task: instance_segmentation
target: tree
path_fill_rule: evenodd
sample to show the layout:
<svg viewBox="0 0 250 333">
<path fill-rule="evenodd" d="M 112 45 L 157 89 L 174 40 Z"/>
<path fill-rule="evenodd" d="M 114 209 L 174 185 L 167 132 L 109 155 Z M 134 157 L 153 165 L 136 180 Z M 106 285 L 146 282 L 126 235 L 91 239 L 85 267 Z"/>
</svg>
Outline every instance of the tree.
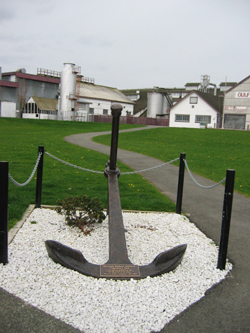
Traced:
<svg viewBox="0 0 250 333">
<path fill-rule="evenodd" d="M 18 95 L 19 111 L 22 118 L 23 109 L 26 103 L 26 99 L 28 90 L 28 85 L 25 79 L 19 79 L 18 82 Z"/>
</svg>

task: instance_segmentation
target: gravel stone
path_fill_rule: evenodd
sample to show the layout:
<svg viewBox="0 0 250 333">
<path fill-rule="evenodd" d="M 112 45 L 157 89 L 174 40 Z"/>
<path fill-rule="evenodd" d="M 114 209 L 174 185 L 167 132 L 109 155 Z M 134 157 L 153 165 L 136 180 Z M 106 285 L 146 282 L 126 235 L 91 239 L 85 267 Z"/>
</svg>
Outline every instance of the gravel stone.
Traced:
<svg viewBox="0 0 250 333">
<path fill-rule="evenodd" d="M 170 320 L 203 297 L 208 289 L 223 280 L 232 268 L 232 264 L 227 262 L 225 271 L 216 270 L 218 249 L 212 240 L 207 238 L 199 229 L 184 216 L 171 213 L 123 213 L 125 232 L 129 258 L 134 264 L 143 265 L 150 263 L 159 253 L 186 242 L 187 249 L 181 264 L 172 272 L 156 277 L 139 280 L 119 281 L 88 277 L 54 263 L 48 256 L 44 242 L 49 239 L 58 241 L 65 245 L 81 251 L 87 260 L 95 264 L 104 264 L 108 259 L 108 218 L 101 224 L 96 224 L 90 235 L 85 236 L 79 229 L 69 227 L 66 223 L 64 217 L 49 209 L 35 209 L 23 225 L 12 242 L 9 246 L 9 261 L 7 265 L 0 264 L 0 286 L 4 289 L 45 312 L 85 332 L 118 332 L 123 333 L 160 331 Z"/>
</svg>

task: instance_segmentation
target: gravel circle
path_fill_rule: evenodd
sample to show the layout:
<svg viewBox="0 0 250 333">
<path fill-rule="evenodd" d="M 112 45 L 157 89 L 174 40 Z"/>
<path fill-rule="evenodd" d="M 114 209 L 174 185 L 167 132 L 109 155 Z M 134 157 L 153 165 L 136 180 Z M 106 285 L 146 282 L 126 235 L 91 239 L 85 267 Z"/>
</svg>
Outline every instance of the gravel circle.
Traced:
<svg viewBox="0 0 250 333">
<path fill-rule="evenodd" d="M 218 249 L 212 240 L 207 238 L 198 228 L 185 217 L 177 214 L 169 213 L 123 213 L 125 232 L 129 258 L 134 264 L 143 265 L 150 263 L 159 253 L 181 244 L 187 244 L 187 249 L 181 264 L 172 272 L 156 277 L 139 280 L 119 281 L 88 277 L 54 263 L 48 256 L 44 242 L 49 239 L 58 241 L 67 246 L 80 250 L 88 261 L 95 264 L 104 264 L 108 259 L 108 218 L 101 224 L 97 224 L 90 235 L 84 236 L 79 229 L 68 227 L 63 216 L 50 209 L 35 209 L 23 225 L 9 247 L 9 261 L 7 265 L 0 264 L 0 286 L 4 289 L 36 307 L 84 332 L 118 332 L 123 333 L 160 331 L 168 322 L 192 304 L 205 296 L 205 292 L 213 286 L 223 280 L 233 266 L 228 262 L 224 271 L 216 269 Z"/>
</svg>

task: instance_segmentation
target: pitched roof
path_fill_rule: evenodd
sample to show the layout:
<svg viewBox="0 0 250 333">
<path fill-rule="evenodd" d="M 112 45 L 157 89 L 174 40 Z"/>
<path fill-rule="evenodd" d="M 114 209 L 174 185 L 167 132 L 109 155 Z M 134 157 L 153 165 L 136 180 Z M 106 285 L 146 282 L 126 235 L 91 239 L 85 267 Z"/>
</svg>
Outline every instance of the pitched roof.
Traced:
<svg viewBox="0 0 250 333">
<path fill-rule="evenodd" d="M 249 76 L 245 78 L 237 84 L 229 89 L 229 90 L 226 91 L 226 94 L 241 84 L 250 78 L 250 74 Z"/>
<path fill-rule="evenodd" d="M 13 82 L 9 81 L 0 80 L 0 86 L 15 88 L 19 87 L 18 86 L 18 83 L 17 82 Z"/>
<path fill-rule="evenodd" d="M 55 111 L 57 110 L 57 106 L 58 100 L 56 99 L 52 99 L 44 98 L 33 96 L 32 98 L 34 102 L 38 107 L 40 110 L 51 111 Z"/>
<path fill-rule="evenodd" d="M 221 97 L 215 96 L 211 94 L 202 92 L 200 91 L 194 91 L 197 92 L 200 97 L 204 100 L 217 111 L 220 113 L 222 113 L 223 105 L 223 98 Z"/>
<path fill-rule="evenodd" d="M 192 83 L 189 82 L 185 84 L 185 87 L 190 86 L 198 86 L 202 83 L 198 82 L 190 82 Z"/>
<path fill-rule="evenodd" d="M 139 91 L 140 98 L 139 99 L 135 101 L 134 110 L 134 114 L 136 114 L 141 111 L 146 109 L 147 107 L 147 94 L 152 92 L 167 93 L 168 93 L 170 89 L 166 88 L 162 88 L 156 87 L 154 88 L 150 88 L 136 89 L 132 89 L 120 90 L 126 95 L 130 95 L 128 94 L 136 93 L 136 91 Z"/>
<path fill-rule="evenodd" d="M 92 84 L 81 82 L 80 89 L 80 98 L 86 98 L 95 99 L 106 100 L 114 102 L 119 102 L 123 103 L 134 104 L 134 102 L 132 101 L 122 93 L 122 92 L 115 88 L 111 88 L 109 87 Z"/>
<path fill-rule="evenodd" d="M 36 81 L 39 81 L 53 83 L 59 84 L 60 82 L 60 78 L 52 78 L 40 75 L 28 74 L 20 72 L 9 72 L 7 73 L 2 73 L 2 77 L 7 76 L 15 75 L 17 78 L 28 79 Z"/>
<path fill-rule="evenodd" d="M 195 90 L 191 90 L 186 96 L 181 99 L 174 105 L 170 108 L 169 107 L 168 111 L 172 111 L 171 110 L 185 99 L 189 97 L 191 94 L 195 93 L 199 96 L 208 104 L 217 112 L 220 113 L 222 113 L 223 105 L 223 100 L 221 97 L 215 96 L 211 94 Z"/>
<path fill-rule="evenodd" d="M 236 82 L 222 82 L 218 85 L 221 87 L 230 86 L 230 87 L 235 85 L 238 83 Z"/>
</svg>

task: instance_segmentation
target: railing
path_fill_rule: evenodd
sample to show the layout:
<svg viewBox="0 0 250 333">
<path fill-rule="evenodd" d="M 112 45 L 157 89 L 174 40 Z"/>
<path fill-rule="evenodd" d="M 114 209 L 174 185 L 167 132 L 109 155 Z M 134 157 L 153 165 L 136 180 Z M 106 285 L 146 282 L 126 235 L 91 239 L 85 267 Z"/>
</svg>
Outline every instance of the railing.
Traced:
<svg viewBox="0 0 250 333">
<path fill-rule="evenodd" d="M 37 68 L 37 75 L 40 75 L 50 77 L 60 78 L 61 74 L 60 72 L 46 69 L 41 68 Z"/>
<path fill-rule="evenodd" d="M 121 116 L 120 119 L 120 123 L 123 124 L 128 124 L 147 125 L 160 126 L 164 126 L 168 127 L 169 125 L 169 119 L 155 118 L 140 117 L 126 116 Z M 108 115 L 91 115 L 91 117 L 90 119 L 95 122 L 110 123 L 112 122 L 112 116 Z"/>
<path fill-rule="evenodd" d="M 27 181 L 23 183 L 19 183 L 13 179 L 9 173 L 9 166 L 8 162 L 0 162 L 0 263 L 4 264 L 8 263 L 8 178 L 17 186 L 25 186 L 30 182 L 37 170 L 36 202 L 36 208 L 40 208 L 41 206 L 42 183 L 43 167 L 43 159 L 44 153 L 62 163 L 81 170 L 98 174 L 103 174 L 103 171 L 92 170 L 77 166 L 60 159 L 44 151 L 44 146 L 39 146 L 38 151 L 38 156 L 33 170 Z M 225 269 L 227 251 L 231 216 L 234 187 L 235 170 L 227 170 L 226 177 L 219 182 L 211 186 L 203 186 L 196 181 L 189 168 L 186 160 L 186 156 L 183 152 L 180 157 L 160 165 L 138 171 L 119 173 L 122 175 L 129 175 L 135 173 L 140 173 L 150 171 L 167 165 L 180 159 L 179 175 L 177 195 L 176 212 L 177 214 L 181 214 L 182 197 L 184 182 L 184 171 L 186 167 L 191 178 L 196 185 L 204 189 L 211 189 L 221 184 L 226 181 L 223 206 L 221 232 L 219 252 L 218 257 L 217 268 L 221 269 Z"/>
<path fill-rule="evenodd" d="M 95 79 L 94 78 L 84 77 L 84 75 L 81 79 L 81 82 L 90 83 L 94 84 L 95 83 Z"/>
</svg>

